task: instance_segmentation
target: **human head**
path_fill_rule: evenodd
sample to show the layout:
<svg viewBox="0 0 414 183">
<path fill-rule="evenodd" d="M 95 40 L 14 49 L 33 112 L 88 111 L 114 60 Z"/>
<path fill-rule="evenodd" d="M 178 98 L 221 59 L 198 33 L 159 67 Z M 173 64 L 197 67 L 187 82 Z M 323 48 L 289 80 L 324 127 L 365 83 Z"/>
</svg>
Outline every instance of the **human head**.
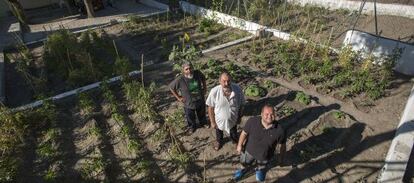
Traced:
<svg viewBox="0 0 414 183">
<path fill-rule="evenodd" d="M 231 77 L 229 73 L 225 71 L 220 74 L 219 82 L 221 86 L 225 89 L 229 89 L 231 84 Z"/>
<path fill-rule="evenodd" d="M 184 75 L 191 75 L 193 72 L 193 67 L 191 63 L 192 62 L 185 61 L 182 65 L 182 71 Z"/>
<path fill-rule="evenodd" d="M 271 105 L 267 104 L 265 104 L 262 108 L 261 113 L 262 121 L 267 124 L 272 124 L 275 119 L 275 113 L 274 109 Z"/>
</svg>

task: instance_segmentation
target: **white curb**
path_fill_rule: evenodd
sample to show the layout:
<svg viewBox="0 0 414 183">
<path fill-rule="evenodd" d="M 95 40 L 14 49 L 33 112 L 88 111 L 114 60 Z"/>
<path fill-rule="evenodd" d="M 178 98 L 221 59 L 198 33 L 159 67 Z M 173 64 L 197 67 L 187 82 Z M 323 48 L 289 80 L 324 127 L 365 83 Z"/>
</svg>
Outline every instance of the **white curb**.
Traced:
<svg viewBox="0 0 414 183">
<path fill-rule="evenodd" d="M 384 183 L 387 182 L 403 182 L 403 179 L 405 172 L 410 156 L 414 143 L 414 86 L 413 88 L 407 102 L 402 116 L 399 124 L 397 128 L 395 136 L 391 143 L 390 147 L 385 160 L 385 164 L 382 170 L 378 179 L 378 182 Z"/>
<path fill-rule="evenodd" d="M 4 103 L 5 101 L 5 54 L 4 56 L 3 50 L 0 49 L 0 103 Z"/>
<path fill-rule="evenodd" d="M 206 50 L 204 50 L 203 49 L 202 54 L 204 54 L 214 51 L 228 47 L 238 44 L 245 42 L 255 37 L 253 34 L 252 36 L 250 36 L 236 40 L 220 45 L 210 48 Z"/>
<path fill-rule="evenodd" d="M 99 87 L 102 82 L 98 82 L 81 87 L 70 91 L 65 92 L 49 98 L 45 100 L 50 100 L 55 101 L 69 97 L 77 94 L 83 92 L 94 89 Z M 10 111 L 12 112 L 16 112 L 25 110 L 38 107 L 42 105 L 43 104 L 43 100 L 38 100 L 38 101 L 18 107 L 15 108 Z M 116 82 L 120 80 L 121 80 L 121 76 L 117 76 L 112 78 L 107 81 L 109 84 L 112 83 Z M 137 75 L 141 73 L 140 71 L 133 71 L 129 73 L 129 76 L 133 76 Z"/>
</svg>

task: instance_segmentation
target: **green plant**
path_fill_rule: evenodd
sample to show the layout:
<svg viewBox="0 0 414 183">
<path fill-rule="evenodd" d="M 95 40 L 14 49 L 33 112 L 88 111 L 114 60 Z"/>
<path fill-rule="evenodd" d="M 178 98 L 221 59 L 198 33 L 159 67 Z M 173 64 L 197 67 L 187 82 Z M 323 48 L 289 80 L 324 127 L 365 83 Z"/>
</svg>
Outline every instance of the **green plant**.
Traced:
<svg viewBox="0 0 414 183">
<path fill-rule="evenodd" d="M 169 152 L 169 157 L 172 162 L 173 162 L 179 167 L 183 169 L 186 169 L 190 163 L 192 159 L 191 156 L 191 154 L 187 152 L 183 152 L 178 146 L 173 144 L 170 148 L 168 152 Z"/>
<path fill-rule="evenodd" d="M 351 46 L 346 46 L 342 48 L 339 54 L 339 56 L 338 60 L 339 64 L 343 67 L 349 67 L 352 63 L 356 57 L 356 55 L 354 51 L 353 51 Z"/>
<path fill-rule="evenodd" d="M 78 96 L 79 103 L 79 107 L 82 113 L 87 115 L 95 110 L 95 104 L 94 102 L 87 93 L 79 93 Z"/>
<path fill-rule="evenodd" d="M 44 176 L 43 177 L 44 180 L 48 182 L 52 182 L 55 181 L 58 175 L 58 173 L 50 167 L 46 172 Z"/>
<path fill-rule="evenodd" d="M 88 131 L 88 135 L 94 136 L 96 137 L 100 137 L 102 133 L 102 130 L 98 127 L 91 127 L 93 128 L 89 128 Z"/>
<path fill-rule="evenodd" d="M 285 116 L 289 116 L 295 113 L 297 111 L 293 108 L 288 106 L 283 106 L 282 108 L 277 111 L 278 115 L 278 116 L 285 117 Z"/>
<path fill-rule="evenodd" d="M 116 58 L 114 66 L 115 72 L 117 75 L 121 75 L 123 79 L 125 79 L 129 77 L 128 73 L 134 69 L 131 68 L 133 68 L 131 63 L 127 57 L 119 57 L 117 58 Z"/>
<path fill-rule="evenodd" d="M 344 113 L 340 111 L 335 111 L 334 113 L 333 111 L 334 118 L 337 119 L 344 119 L 345 117 L 345 113 Z"/>
<path fill-rule="evenodd" d="M 222 29 L 222 27 L 221 25 L 216 23 L 213 19 L 202 18 L 199 23 L 198 27 L 198 31 L 201 32 L 206 33 L 207 36 L 215 33 L 219 31 L 218 30 Z"/>
<path fill-rule="evenodd" d="M 305 94 L 304 92 L 300 91 L 296 93 L 295 100 L 305 105 L 309 105 L 311 101 L 310 96 Z"/>
<path fill-rule="evenodd" d="M 133 139 L 129 139 L 128 144 L 127 142 L 127 147 L 130 152 L 139 152 L 141 148 L 141 145 L 137 140 Z"/>
<path fill-rule="evenodd" d="M 201 52 L 199 50 L 198 51 L 194 45 L 187 46 L 183 46 L 181 49 L 176 45 L 174 45 L 172 50 L 169 55 L 169 61 L 172 61 L 174 64 L 174 70 L 177 71 L 181 71 L 181 66 L 185 60 L 186 61 L 193 62 L 201 56 Z"/>
<path fill-rule="evenodd" d="M 278 85 L 278 84 L 270 80 L 265 80 L 262 85 L 262 86 L 268 90 L 272 90 L 272 89 L 277 87 Z"/>
<path fill-rule="evenodd" d="M 149 87 L 145 87 L 140 84 L 141 83 L 134 81 L 132 81 L 127 83 L 123 83 L 122 87 L 126 98 L 131 104 L 135 112 L 139 115 L 141 119 L 149 121 L 155 121 L 156 116 L 156 112 L 155 112 L 153 96 L 154 96 L 154 91 L 156 87 L 154 83 L 151 83 Z"/>
<path fill-rule="evenodd" d="M 40 144 L 40 146 L 36 149 L 36 153 L 40 158 L 45 159 L 51 158 L 56 156 L 57 150 L 55 146 L 53 146 L 53 144 L 49 142 L 44 143 Z"/>
<path fill-rule="evenodd" d="M 244 92 L 246 96 L 255 97 L 264 97 L 266 94 L 266 90 L 257 85 L 249 85 L 245 90 Z"/>
<path fill-rule="evenodd" d="M 130 136 L 129 135 L 131 131 L 132 130 L 128 127 L 130 126 L 125 125 L 124 124 L 121 128 L 120 132 L 122 137 L 126 138 Z"/>
<path fill-rule="evenodd" d="M 92 179 L 102 172 L 103 172 L 107 164 L 107 162 L 101 156 L 90 160 L 86 160 L 82 167 L 81 171 L 81 175 L 84 179 L 89 180 L 87 179 Z"/>
</svg>

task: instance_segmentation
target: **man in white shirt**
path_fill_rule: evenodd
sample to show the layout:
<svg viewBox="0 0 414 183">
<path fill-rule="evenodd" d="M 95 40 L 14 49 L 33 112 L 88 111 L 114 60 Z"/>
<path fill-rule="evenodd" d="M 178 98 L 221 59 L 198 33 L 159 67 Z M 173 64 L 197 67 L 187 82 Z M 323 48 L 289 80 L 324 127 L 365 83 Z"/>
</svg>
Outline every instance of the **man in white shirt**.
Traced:
<svg viewBox="0 0 414 183">
<path fill-rule="evenodd" d="M 237 143 L 238 139 L 237 128 L 237 124 L 240 120 L 242 115 L 242 111 L 245 100 L 242 90 L 239 85 L 232 83 L 230 74 L 224 71 L 220 76 L 219 80 L 220 84 L 212 89 L 211 90 L 206 101 L 206 105 L 208 106 L 208 113 L 210 120 L 212 128 L 216 129 L 216 138 L 217 140 L 214 144 L 214 149 L 219 150 L 223 144 L 223 131 L 225 131 L 229 134 L 231 139 L 233 143 Z"/>
</svg>

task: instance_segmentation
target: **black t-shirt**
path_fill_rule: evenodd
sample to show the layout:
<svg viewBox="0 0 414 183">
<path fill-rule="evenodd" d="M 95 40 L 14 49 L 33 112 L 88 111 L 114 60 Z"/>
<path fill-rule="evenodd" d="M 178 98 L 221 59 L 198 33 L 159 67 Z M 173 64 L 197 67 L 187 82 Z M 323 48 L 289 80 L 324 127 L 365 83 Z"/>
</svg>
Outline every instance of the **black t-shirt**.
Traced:
<svg viewBox="0 0 414 183">
<path fill-rule="evenodd" d="M 269 160 L 274 153 L 277 144 L 282 144 L 286 143 L 285 133 L 282 127 L 276 123 L 272 124 L 274 125 L 268 129 L 267 129 L 262 125 L 260 116 L 256 116 L 249 119 L 246 123 L 243 130 L 248 134 L 246 146 L 246 151 L 250 154 L 257 160 L 263 161 L 265 160 Z"/>
<path fill-rule="evenodd" d="M 193 73 L 193 77 L 192 79 L 186 78 L 186 77 L 182 75 L 178 76 L 175 80 L 171 82 L 169 86 L 172 90 L 179 91 L 183 97 L 185 101 L 184 106 L 185 104 L 185 108 L 196 109 L 195 102 L 200 100 L 204 100 L 203 86 L 202 84 L 204 80 L 205 82 L 205 77 L 200 71 L 196 70 Z"/>
</svg>

